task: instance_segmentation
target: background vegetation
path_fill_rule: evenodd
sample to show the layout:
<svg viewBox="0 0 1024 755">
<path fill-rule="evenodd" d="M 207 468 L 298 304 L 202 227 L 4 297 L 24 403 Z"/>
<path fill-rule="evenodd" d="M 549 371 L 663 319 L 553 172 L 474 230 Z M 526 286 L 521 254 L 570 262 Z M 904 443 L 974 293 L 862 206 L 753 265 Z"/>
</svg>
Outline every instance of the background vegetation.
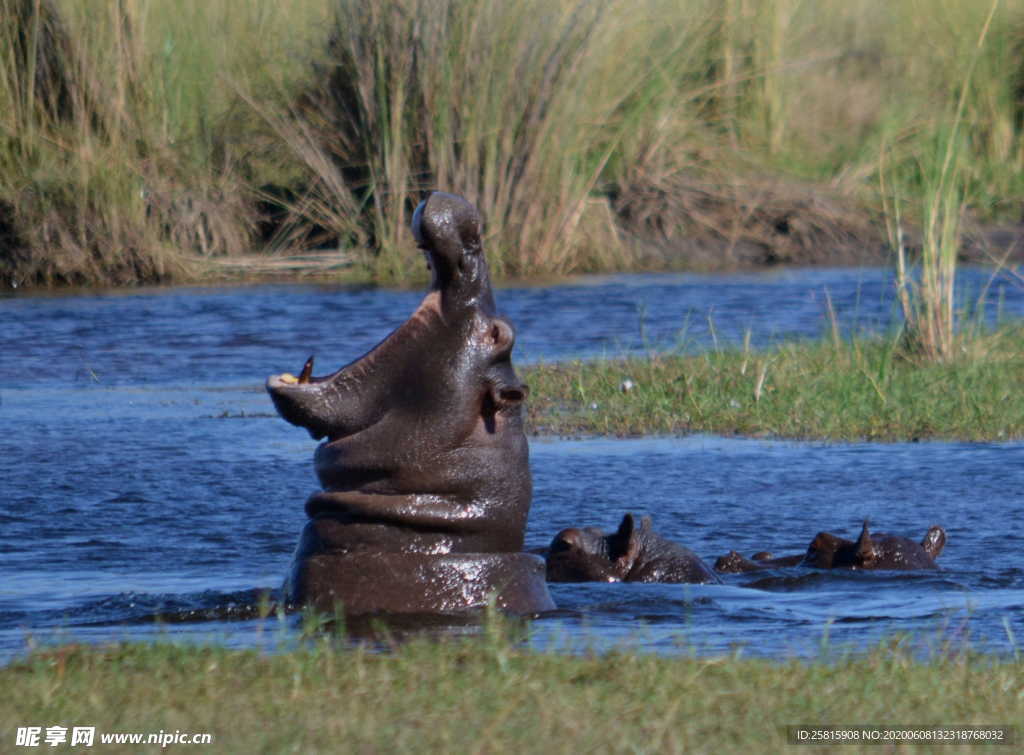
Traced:
<svg viewBox="0 0 1024 755">
<path fill-rule="evenodd" d="M 1024 185 L 1022 141 L 1024 74 L 1024 0 L 999 1 L 979 47 L 993 3 L 988 0 L 494 0 L 253 0 L 119 0 L 100 9 L 67 0 L 0 0 L 0 274 L 6 285 L 130 283 L 203 275 L 205 262 L 250 252 L 341 247 L 364 274 L 388 283 L 423 273 L 406 228 L 410 211 L 429 187 L 463 192 L 485 212 L 494 267 L 500 275 L 531 275 L 640 267 L 712 267 L 828 259 L 838 248 L 873 254 L 885 239 L 877 216 L 883 196 L 929 228 L 925 198 L 942 172 L 943 144 L 956 137 L 958 206 L 977 219 L 1019 218 Z"/>
</svg>

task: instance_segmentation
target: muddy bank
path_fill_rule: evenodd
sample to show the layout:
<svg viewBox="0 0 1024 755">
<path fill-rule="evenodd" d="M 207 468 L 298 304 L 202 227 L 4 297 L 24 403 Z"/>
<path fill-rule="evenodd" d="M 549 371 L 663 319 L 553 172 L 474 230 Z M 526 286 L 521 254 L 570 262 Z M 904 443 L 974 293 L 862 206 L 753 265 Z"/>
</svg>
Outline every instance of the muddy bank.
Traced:
<svg viewBox="0 0 1024 755">
<path fill-rule="evenodd" d="M 633 185 L 609 198 L 621 239 L 634 248 L 639 268 L 723 272 L 783 266 L 808 267 L 835 267 L 890 264 L 893 252 L 883 215 L 865 204 L 812 184 L 800 184 L 784 178 L 752 180 L 704 181 L 678 177 L 670 183 Z M 991 224 L 965 217 L 959 261 L 971 264 L 1016 264 L 1024 261 L 1024 223 Z M 907 247 L 912 258 L 920 253 L 922 235 L 919 228 L 909 223 L 905 230 Z"/>
<path fill-rule="evenodd" d="M 778 267 L 831 267 L 886 266 L 894 261 L 882 214 L 852 199 L 836 195 L 817 185 L 798 185 L 785 179 L 723 184 L 688 180 L 673 186 L 634 186 L 587 200 L 580 224 L 581 235 L 590 243 L 606 248 L 614 259 L 606 269 L 591 269 L 586 272 L 718 272 L 753 271 Z M 359 250 L 331 247 L 282 253 L 256 252 L 245 256 L 198 259 L 197 277 L 207 281 L 248 279 L 369 278 Z M 1024 222 L 995 224 L 964 218 L 959 262 L 985 266 L 1015 266 L 1024 262 Z M 909 223 L 905 232 L 908 251 L 912 259 L 921 252 L 921 230 Z"/>
<path fill-rule="evenodd" d="M 730 196 L 706 184 L 693 183 L 671 194 L 658 187 L 639 187 L 588 200 L 583 222 L 583 237 L 610 250 L 608 267 L 589 268 L 584 272 L 717 272 L 750 271 L 780 267 L 829 267 L 888 266 L 894 259 L 881 215 L 849 199 L 839 198 L 806 186 L 802 193 L 789 189 L 774 193 L 762 187 Z M 139 280 L 134 283 L 203 282 L 328 279 L 373 282 L 373 272 L 366 266 L 366 249 L 338 247 L 338 238 L 323 238 L 321 229 L 311 229 L 309 237 L 320 235 L 320 243 L 313 248 L 281 248 L 274 242 L 280 229 L 270 228 L 262 245 L 248 253 L 205 257 L 182 251 L 185 264 L 171 276 Z M 959 261 L 966 264 L 1015 266 L 1024 263 L 1024 222 L 992 224 L 965 219 Z M 77 278 L 64 281 L 18 273 L 32 256 L 8 208 L 0 201 L 0 287 L 8 289 L 84 284 Z M 912 259 L 920 250 L 921 231 L 910 225 L 905 235 Z"/>
</svg>

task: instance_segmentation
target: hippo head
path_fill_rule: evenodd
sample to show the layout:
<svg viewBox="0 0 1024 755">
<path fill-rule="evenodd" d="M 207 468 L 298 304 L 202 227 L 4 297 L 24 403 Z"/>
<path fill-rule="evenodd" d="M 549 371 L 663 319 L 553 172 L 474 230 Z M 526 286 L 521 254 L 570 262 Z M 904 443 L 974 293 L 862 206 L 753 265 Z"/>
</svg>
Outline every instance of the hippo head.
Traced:
<svg viewBox="0 0 1024 755">
<path fill-rule="evenodd" d="M 818 533 L 810 544 L 801 565 L 826 569 L 833 568 L 864 569 L 877 568 L 880 553 L 870 534 L 868 521 L 864 520 L 859 538 L 855 542 L 824 532 Z"/>
<path fill-rule="evenodd" d="M 481 219 L 475 207 L 460 197 L 435 191 L 415 209 L 412 231 L 432 270 L 432 287 L 410 319 L 364 355 L 327 376 L 313 376 L 314 357 L 309 358 L 297 378 L 289 372 L 269 377 L 266 386 L 281 417 L 308 430 L 313 438 L 335 440 L 360 433 L 381 421 L 396 404 L 410 404 L 418 412 L 452 402 L 438 395 L 447 388 L 450 395 L 470 377 L 487 382 L 487 391 L 479 391 L 481 401 L 489 399 L 495 409 L 522 402 L 528 389 L 516 380 L 511 367 L 511 353 L 516 335 L 509 321 L 495 315 L 495 305 L 481 239 Z M 443 366 L 440 362 L 458 354 L 466 364 Z M 461 384 L 438 385 L 440 378 L 458 377 Z M 404 403 L 395 392 L 396 384 L 409 398 Z M 462 370 L 458 376 L 451 375 L 455 367 Z"/>
<path fill-rule="evenodd" d="M 718 558 L 713 567 L 716 572 L 727 573 L 744 573 L 752 571 L 757 571 L 763 568 L 756 560 L 744 558 L 741 554 L 734 550 L 730 550 L 727 554 Z"/>
<path fill-rule="evenodd" d="M 637 559 L 641 545 L 635 520 L 632 514 L 626 514 L 616 532 L 607 536 L 602 529 L 595 527 L 573 528 L 563 529 L 555 535 L 548 549 L 547 558 L 547 581 L 568 582 L 582 582 L 593 581 L 616 582 L 625 580 Z"/>
<path fill-rule="evenodd" d="M 881 533 L 871 534 L 869 527 L 869 521 L 865 520 L 857 540 L 851 541 L 823 532 L 818 534 L 811 543 L 801 565 L 820 568 L 870 569 L 921 569 L 936 568 L 934 561 L 945 545 L 945 532 L 941 527 L 933 526 L 919 543 L 904 537 Z"/>
<path fill-rule="evenodd" d="M 638 519 L 628 512 L 623 518 L 616 532 L 606 535 L 598 528 L 572 528 L 563 530 L 556 535 L 547 551 L 547 580 L 559 582 L 606 581 L 613 582 L 681 582 L 702 583 L 719 581 L 713 572 L 690 550 L 657 534 L 654 530 L 651 517 L 645 516 Z"/>
<path fill-rule="evenodd" d="M 837 555 L 849 550 L 853 542 L 826 532 L 819 532 L 811 542 L 801 563 L 804 566 L 828 569 L 837 564 Z"/>
<path fill-rule="evenodd" d="M 497 315 L 482 243 L 482 221 L 475 207 L 461 197 L 434 191 L 415 209 L 412 232 L 432 271 L 431 288 L 411 316 L 369 352 L 332 373 L 315 377 L 311 357 L 297 377 L 288 373 L 270 376 L 266 387 L 280 416 L 325 442 L 316 450 L 315 467 L 324 491 L 308 499 L 306 508 L 311 517 L 327 513 L 344 524 L 375 525 L 358 529 L 360 543 L 388 538 L 384 527 L 408 528 L 416 536 L 398 538 L 409 547 L 446 552 L 468 548 L 518 550 L 532 491 L 521 409 L 529 389 L 515 375 L 511 359 L 516 332 L 507 320 Z M 354 537 L 355 528 L 347 528 L 345 537 Z"/>
</svg>

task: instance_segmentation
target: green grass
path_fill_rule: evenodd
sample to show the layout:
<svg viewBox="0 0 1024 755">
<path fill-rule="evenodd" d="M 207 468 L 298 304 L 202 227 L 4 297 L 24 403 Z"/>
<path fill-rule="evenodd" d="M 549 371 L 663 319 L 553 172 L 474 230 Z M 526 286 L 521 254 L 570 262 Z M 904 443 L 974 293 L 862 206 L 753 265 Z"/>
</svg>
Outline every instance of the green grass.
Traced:
<svg viewBox="0 0 1024 755">
<path fill-rule="evenodd" d="M 1014 725 L 1024 718 L 1024 665 L 958 652 L 925 661 L 914 660 L 898 639 L 865 654 L 827 661 L 770 661 L 729 657 L 669 657 L 623 652 L 577 657 L 528 651 L 493 633 L 486 638 L 460 641 L 414 641 L 384 653 L 339 648 L 325 640 L 308 649 L 276 654 L 168 645 L 118 645 L 100 649 L 71 646 L 42 652 L 0 670 L 0 686 L 11 692 L 0 703 L 0 735 L 4 750 L 12 751 L 17 726 L 94 725 L 98 732 L 209 732 L 215 736 L 211 751 L 222 752 L 713 752 L 777 752 L 785 748 L 787 725 Z M 102 752 L 149 751 L 114 747 Z"/>
<path fill-rule="evenodd" d="M 528 422 L 531 433 L 569 436 L 707 433 L 808 439 L 892 441 L 926 439 L 1001 440 L 1024 437 L 1024 330 L 1017 326 L 976 338 L 957 357 L 943 364 L 918 361 L 901 350 L 898 336 L 891 339 L 790 343 L 765 351 L 738 349 L 712 351 L 696 356 L 665 355 L 532 366 L 520 370 L 531 389 Z M 635 386 L 629 391 L 622 390 L 627 379 Z"/>
<path fill-rule="evenodd" d="M 465 194 L 485 212 L 492 265 L 500 276 L 516 276 L 646 267 L 726 267 L 743 262 L 736 245 L 752 244 L 783 261 L 838 243 L 874 243 L 884 235 L 871 222 L 884 203 L 878 189 L 883 160 L 890 195 L 919 198 L 906 207 L 906 218 L 928 228 L 945 155 L 933 145 L 957 130 L 958 196 L 972 217 L 1015 218 L 1024 192 L 1022 111 L 1024 0 L 999 1 L 987 27 L 992 0 L 694 0 L 683 5 L 667 0 L 473 0 L 303 0 L 298 3 L 128 0 L 96 10 L 67 0 L 0 0 L 0 275 L 7 285 L 124 284 L 201 276 L 207 258 L 335 244 L 348 248 L 362 273 L 381 281 L 406 282 L 424 275 L 407 230 L 409 214 L 424 189 L 438 187 Z M 701 255 L 691 239 L 711 242 L 715 253 Z"/>
</svg>

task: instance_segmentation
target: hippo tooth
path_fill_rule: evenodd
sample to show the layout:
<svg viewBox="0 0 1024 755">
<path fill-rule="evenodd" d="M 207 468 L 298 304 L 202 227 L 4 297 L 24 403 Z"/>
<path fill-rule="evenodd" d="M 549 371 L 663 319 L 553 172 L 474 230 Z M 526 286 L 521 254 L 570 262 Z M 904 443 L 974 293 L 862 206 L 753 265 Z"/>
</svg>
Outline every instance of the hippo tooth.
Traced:
<svg viewBox="0 0 1024 755">
<path fill-rule="evenodd" d="M 312 373 L 314 361 L 314 357 L 310 356 L 305 363 L 297 381 L 300 384 L 305 384 L 309 382 Z"/>
<path fill-rule="evenodd" d="M 298 382 L 298 380 L 295 376 L 290 373 L 283 373 L 278 378 L 280 382 L 288 384 L 294 384 Z"/>
</svg>

